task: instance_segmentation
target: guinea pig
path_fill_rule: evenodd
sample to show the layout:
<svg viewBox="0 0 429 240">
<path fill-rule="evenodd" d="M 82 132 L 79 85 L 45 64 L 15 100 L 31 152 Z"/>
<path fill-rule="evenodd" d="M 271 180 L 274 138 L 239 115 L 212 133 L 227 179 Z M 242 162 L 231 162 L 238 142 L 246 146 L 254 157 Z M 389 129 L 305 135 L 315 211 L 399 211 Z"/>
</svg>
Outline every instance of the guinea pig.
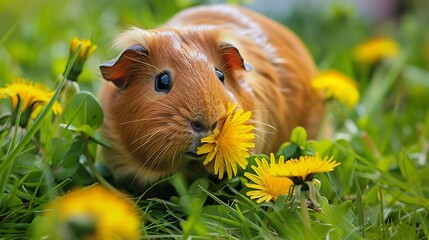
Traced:
<svg viewBox="0 0 429 240">
<path fill-rule="evenodd" d="M 302 126 L 307 130 L 309 137 L 315 137 L 318 132 L 321 117 L 324 111 L 323 100 L 320 94 L 312 88 L 311 81 L 317 74 L 317 69 L 311 56 L 303 43 L 293 32 L 282 25 L 255 12 L 238 6 L 216 5 L 190 8 L 180 12 L 163 25 L 153 30 L 145 30 L 135 27 L 127 30 L 118 37 L 116 44 L 122 51 L 117 58 L 99 66 L 105 82 L 100 92 L 100 99 L 105 116 L 101 132 L 110 144 L 112 149 L 102 148 L 100 152 L 101 161 L 112 171 L 115 179 L 130 178 L 141 185 L 148 185 L 162 178 L 184 169 L 190 161 L 203 159 L 196 154 L 197 147 L 201 145 L 201 138 L 210 135 L 214 129 L 221 126 L 226 117 L 228 103 L 238 103 L 241 109 L 252 112 L 250 123 L 254 125 L 255 141 L 254 153 L 266 153 L 275 152 L 283 142 L 288 140 L 292 129 L 297 126 Z M 208 165 L 207 172 L 213 172 L 213 167 Z"/>
</svg>

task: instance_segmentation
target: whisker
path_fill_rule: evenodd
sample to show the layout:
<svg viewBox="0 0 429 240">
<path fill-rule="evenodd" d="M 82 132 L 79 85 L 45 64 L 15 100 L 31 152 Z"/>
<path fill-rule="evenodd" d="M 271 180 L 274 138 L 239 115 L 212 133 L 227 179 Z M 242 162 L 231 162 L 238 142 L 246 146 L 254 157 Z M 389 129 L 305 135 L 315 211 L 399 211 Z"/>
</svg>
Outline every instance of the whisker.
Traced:
<svg viewBox="0 0 429 240">
<path fill-rule="evenodd" d="M 154 120 L 164 120 L 167 118 L 165 117 L 155 117 L 151 118 L 143 118 L 132 120 L 127 121 L 120 123 L 117 124 L 117 126 L 119 126 L 132 123 L 147 121 Z"/>
<path fill-rule="evenodd" d="M 156 139 L 152 141 L 150 141 L 157 134 L 161 132 L 166 129 L 161 129 L 158 131 L 153 133 L 150 138 L 146 139 L 146 141 L 141 144 L 135 149 L 128 154 L 130 155 L 141 148 L 142 147 L 146 145 L 148 143 L 152 143 L 147 146 L 147 148 L 149 148 L 155 143 L 163 140 L 169 135 L 165 135 L 162 139 Z"/>
<path fill-rule="evenodd" d="M 149 141 L 152 139 L 147 139 L 144 143 L 140 145 L 129 154 L 131 154 L 138 150 L 147 144 L 150 143 L 147 147 L 148 148 L 149 148 L 154 144 L 157 142 L 158 142 L 164 139 L 165 137 L 162 139 L 156 139 L 152 141 Z M 147 158 L 150 159 L 150 158 L 151 157 Z M 153 136 L 155 136 L 154 134 Z"/>
<path fill-rule="evenodd" d="M 148 158 L 148 162 L 150 159 L 152 163 L 150 167 L 151 168 L 152 168 L 157 159 L 160 157 L 162 152 L 166 151 L 167 147 L 164 145 L 160 145 Z M 152 158 L 156 155 L 154 154 L 158 154 L 153 160 Z M 169 146 L 171 146 L 172 142 L 168 143 Z M 164 137 L 161 141 L 166 140 L 165 139 Z M 157 141 L 157 142 L 161 142 L 159 141 Z"/>
<path fill-rule="evenodd" d="M 125 57 L 135 62 L 151 67 L 155 69 L 160 72 L 164 71 L 160 69 L 153 65 L 146 62 L 144 62 L 135 58 L 130 57 L 125 55 Z"/>
<path fill-rule="evenodd" d="M 142 139 L 147 138 L 145 137 L 149 136 L 144 142 L 140 144 L 138 148 L 134 149 L 130 154 L 134 153 L 136 151 L 150 141 L 154 136 L 162 131 L 162 129 L 158 130 L 158 131 L 147 134 L 144 135 L 136 139 L 127 146 L 130 146 L 134 144 Z"/>
<path fill-rule="evenodd" d="M 177 111 L 177 108 L 176 108 L 172 106 L 167 105 L 161 102 L 150 98 L 146 96 L 145 96 L 147 99 L 151 101 L 159 104 L 167 108 L 172 110 Z"/>
<path fill-rule="evenodd" d="M 180 164 L 181 163 L 183 162 L 182 160 L 184 149 L 179 148 L 179 145 L 176 144 L 175 150 L 173 156 L 172 162 L 172 166 L 174 166 L 174 163 L 176 160 L 176 153 L 179 158 L 177 160 L 178 160 Z M 178 141 L 183 142 L 186 140 L 183 138 Z"/>
<path fill-rule="evenodd" d="M 254 134 L 255 138 L 257 138 L 263 141 L 265 145 L 268 145 L 268 143 L 265 138 L 262 137 L 258 134 Z"/>
<path fill-rule="evenodd" d="M 135 181 L 137 177 L 141 171 L 143 169 L 153 156 L 159 149 L 159 148 L 157 149 L 156 150 L 152 155 L 145 161 L 144 162 L 139 169 L 135 175 L 132 182 L 136 182 Z M 153 168 L 154 164 L 153 160 L 152 163 L 149 167 L 151 169 Z M 163 139 L 157 140 L 152 143 L 156 142 L 161 141 L 165 139 L 165 136 Z M 154 161 L 159 161 L 155 159 Z M 159 147 L 161 148 L 162 146 Z"/>
<path fill-rule="evenodd" d="M 255 120 L 252 121 L 251 119 L 250 123 L 253 124 L 258 124 L 262 126 L 264 126 L 274 131 L 270 131 L 270 133 L 278 132 L 279 130 L 275 127 L 271 125 L 255 119 Z M 262 131 L 261 129 L 260 131 Z"/>
<path fill-rule="evenodd" d="M 168 130 L 174 128 L 173 126 L 168 126 L 166 127 L 161 129 L 156 132 L 153 132 L 143 135 L 136 139 L 127 146 L 132 146 L 130 145 L 134 144 L 138 141 L 150 135 L 146 141 L 147 141 L 153 137 L 152 135 L 156 134 L 162 131 Z"/>
<path fill-rule="evenodd" d="M 169 150 L 174 144 L 174 143 L 172 140 L 171 142 L 167 144 L 155 159 L 153 162 L 155 164 L 153 164 L 155 169 L 157 169 L 159 165 L 160 164 L 162 159 L 164 159 L 164 158 L 167 154 Z"/>
<path fill-rule="evenodd" d="M 265 134 L 270 134 L 271 135 L 275 133 L 273 131 L 263 130 L 259 128 L 254 130 L 256 131 L 254 132 L 257 132 Z"/>
</svg>

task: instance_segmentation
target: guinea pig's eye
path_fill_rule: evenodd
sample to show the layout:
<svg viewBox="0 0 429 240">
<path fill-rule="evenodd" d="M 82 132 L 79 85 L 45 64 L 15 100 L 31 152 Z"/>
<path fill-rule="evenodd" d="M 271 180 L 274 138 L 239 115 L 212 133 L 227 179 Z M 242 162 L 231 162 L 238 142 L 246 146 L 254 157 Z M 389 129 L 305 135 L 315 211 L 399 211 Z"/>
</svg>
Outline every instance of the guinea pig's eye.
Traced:
<svg viewBox="0 0 429 240">
<path fill-rule="evenodd" d="M 170 73 L 167 71 L 163 71 L 155 77 L 155 81 L 154 86 L 156 91 L 159 92 L 168 93 L 172 87 L 172 83 Z"/>
<path fill-rule="evenodd" d="M 219 80 L 223 83 L 224 83 L 224 75 L 221 71 L 216 68 L 215 67 L 215 71 L 217 75 Z"/>
</svg>

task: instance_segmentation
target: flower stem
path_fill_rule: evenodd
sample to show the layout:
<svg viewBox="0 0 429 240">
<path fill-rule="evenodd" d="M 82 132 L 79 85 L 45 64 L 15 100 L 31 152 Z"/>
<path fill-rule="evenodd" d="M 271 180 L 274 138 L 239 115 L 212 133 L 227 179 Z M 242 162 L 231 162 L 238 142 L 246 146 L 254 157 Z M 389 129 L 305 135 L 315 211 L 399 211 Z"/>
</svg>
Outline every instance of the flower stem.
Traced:
<svg viewBox="0 0 429 240">
<path fill-rule="evenodd" d="M 306 197 L 306 193 L 305 195 L 303 190 L 300 195 L 300 203 L 301 213 L 304 223 L 304 225 L 308 228 L 310 228 L 310 219 L 308 211 Z"/>
<path fill-rule="evenodd" d="M 101 175 L 100 175 L 95 166 L 94 161 L 88 148 L 88 142 L 86 141 L 85 140 L 84 149 L 83 151 L 87 161 L 88 166 L 98 181 L 104 186 L 110 190 L 114 192 L 119 192 L 119 190 L 118 190 L 112 185 Z"/>
</svg>

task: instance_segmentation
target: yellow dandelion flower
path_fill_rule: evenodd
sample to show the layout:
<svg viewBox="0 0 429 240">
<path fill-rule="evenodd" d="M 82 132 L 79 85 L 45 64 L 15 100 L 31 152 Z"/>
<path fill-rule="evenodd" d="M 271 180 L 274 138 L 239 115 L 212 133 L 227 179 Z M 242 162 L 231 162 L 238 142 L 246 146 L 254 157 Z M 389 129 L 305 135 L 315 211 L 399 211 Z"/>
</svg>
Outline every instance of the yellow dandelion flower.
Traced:
<svg viewBox="0 0 429 240">
<path fill-rule="evenodd" d="M 290 186 L 293 186 L 293 181 L 286 177 L 273 176 L 270 172 L 271 167 L 276 167 L 275 162 L 275 158 L 274 154 L 270 154 L 270 160 L 271 166 L 265 158 L 261 159 L 263 160 L 255 159 L 258 166 L 252 166 L 256 174 L 249 173 L 247 172 L 243 174 L 254 183 L 246 183 L 246 186 L 256 190 L 248 191 L 246 194 L 252 199 L 258 199 L 256 203 L 260 203 L 264 201 L 267 202 L 271 201 L 271 199 L 276 200 L 279 196 L 284 194 L 288 194 Z M 284 161 L 282 155 L 279 161 Z"/>
<path fill-rule="evenodd" d="M 133 205 L 125 196 L 110 191 L 99 185 L 77 190 L 55 200 L 48 204 L 47 209 L 52 210 L 46 212 L 47 220 L 45 226 L 51 226 L 46 229 L 51 234 L 56 233 L 63 237 L 67 234 L 71 234 L 80 239 L 102 240 L 117 239 L 139 239 L 140 217 Z M 87 229 L 83 233 L 81 229 Z M 76 224 L 80 227 L 76 229 Z"/>
<path fill-rule="evenodd" d="M 398 43 L 391 39 L 383 37 L 374 37 L 362 43 L 355 48 L 354 53 L 354 57 L 357 61 L 369 64 L 375 63 L 383 59 L 397 56 L 400 48 Z"/>
<path fill-rule="evenodd" d="M 70 63 L 70 58 L 75 54 L 79 46 L 81 46 L 81 48 L 79 54 L 72 67 L 68 76 L 68 79 L 72 81 L 77 81 L 78 76 L 79 76 L 82 71 L 84 64 L 89 57 L 93 54 L 97 47 L 98 46 L 91 44 L 93 43 L 89 40 L 81 40 L 75 37 L 71 40 L 70 47 L 70 52 L 69 61 Z"/>
<path fill-rule="evenodd" d="M 242 109 L 235 111 L 239 104 L 232 105 L 230 102 L 228 105 L 228 110 L 226 119 L 222 129 L 215 129 L 213 134 L 200 140 L 204 144 L 196 150 L 198 155 L 206 154 L 207 155 L 203 163 L 205 165 L 209 163 L 215 158 L 214 169 L 214 173 L 217 174 L 219 179 L 222 179 L 226 168 L 228 179 L 230 179 L 237 174 L 237 164 L 244 169 L 247 165 L 247 158 L 249 155 L 249 150 L 255 146 L 253 142 L 254 136 L 253 132 L 254 126 L 245 123 L 250 119 L 251 115 L 250 111 L 243 113 Z"/>
<path fill-rule="evenodd" d="M 81 61 L 86 61 L 86 59 L 94 53 L 97 47 L 95 44 L 94 46 L 90 40 L 83 40 L 79 39 L 76 37 L 74 37 L 71 42 L 70 47 L 70 55 L 72 55 L 76 52 L 79 45 L 81 45 L 81 49 L 78 58 Z"/>
<path fill-rule="evenodd" d="M 47 87 L 40 83 L 34 83 L 28 80 L 20 78 L 16 78 L 11 84 L 6 84 L 4 88 L 0 88 L 0 98 L 10 98 L 12 103 L 13 112 L 16 116 L 18 110 L 19 102 L 22 101 L 22 109 L 21 124 L 26 125 L 26 124 L 30 118 L 35 119 L 40 112 L 43 106 L 47 104 L 50 100 L 54 93 Z M 58 114 L 62 112 L 61 106 L 57 101 L 53 107 L 54 114 Z"/>
<path fill-rule="evenodd" d="M 312 82 L 312 86 L 317 89 L 323 92 L 325 99 L 330 99 L 334 98 L 341 102 L 344 102 L 349 108 L 353 108 L 357 104 L 359 100 L 359 92 L 357 88 L 357 83 L 353 80 L 342 73 L 336 70 L 331 69 L 326 71 L 319 74 Z"/>
<path fill-rule="evenodd" d="M 307 181 L 311 181 L 316 173 L 327 172 L 333 171 L 336 166 L 341 165 L 331 158 L 325 157 L 323 160 L 317 153 L 316 156 L 302 156 L 298 159 L 291 159 L 285 162 L 281 160 L 270 169 L 270 173 L 275 176 L 288 177 L 293 181 L 295 185 L 300 185 Z"/>
</svg>

